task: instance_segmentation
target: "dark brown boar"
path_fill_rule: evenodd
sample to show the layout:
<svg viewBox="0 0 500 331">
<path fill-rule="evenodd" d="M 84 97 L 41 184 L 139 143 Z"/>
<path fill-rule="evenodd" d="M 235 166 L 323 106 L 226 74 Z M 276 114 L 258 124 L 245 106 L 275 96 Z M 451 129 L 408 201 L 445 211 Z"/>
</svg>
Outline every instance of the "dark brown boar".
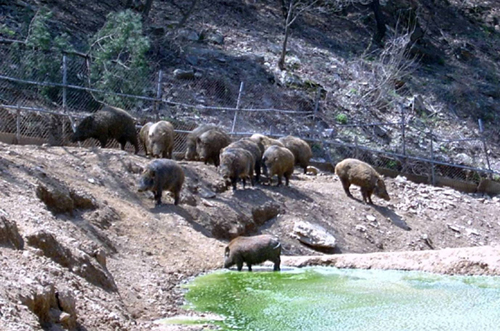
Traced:
<svg viewBox="0 0 500 331">
<path fill-rule="evenodd" d="M 201 161 L 204 161 L 205 164 L 212 163 L 217 167 L 218 167 L 220 163 L 220 159 L 219 157 L 221 149 L 229 145 L 231 141 L 230 137 L 225 133 L 215 130 L 209 130 L 198 137 L 196 141 L 196 146 L 197 152 Z"/>
<path fill-rule="evenodd" d="M 77 127 L 75 132 L 72 136 L 70 141 L 74 142 L 83 141 L 90 138 L 96 139 L 101 143 L 101 147 L 104 149 L 109 139 L 116 139 L 120 144 L 123 151 L 127 142 L 130 142 L 135 148 L 135 152 L 137 155 L 139 148 L 138 141 L 133 117 L 128 114 L 125 110 L 118 108 L 109 106 L 105 106 L 104 108 L 89 116 L 83 119 Z"/>
<path fill-rule="evenodd" d="M 153 123 L 154 122 L 147 122 L 147 123 L 143 125 L 140 131 L 139 136 L 139 137 L 144 149 L 145 155 L 150 155 L 149 146 L 149 142 L 148 137 L 149 133 L 149 129 Z"/>
<path fill-rule="evenodd" d="M 285 147 L 282 147 L 275 145 L 268 147 L 264 153 L 262 160 L 263 170 L 264 174 L 268 177 L 271 184 L 273 175 L 278 175 L 278 181 L 277 186 L 280 186 L 282 183 L 282 176 L 284 176 L 286 181 L 286 186 L 289 186 L 289 180 L 293 172 L 294 168 L 295 159 L 293 154 L 290 150 Z"/>
<path fill-rule="evenodd" d="M 256 181 L 260 181 L 261 166 L 262 154 L 261 150 L 257 144 L 253 141 L 248 138 L 243 138 L 239 140 L 234 142 L 233 142 L 226 147 L 222 152 L 226 149 L 231 148 L 242 148 L 250 152 L 254 158 L 255 166 L 254 168 L 255 172 L 255 177 Z"/>
<path fill-rule="evenodd" d="M 300 138 L 289 135 L 289 136 L 278 138 L 284 145 L 287 148 L 292 152 L 295 158 L 295 164 L 298 165 L 304 169 L 304 174 L 307 173 L 307 169 L 310 160 L 312 156 L 312 151 L 308 143 Z"/>
<path fill-rule="evenodd" d="M 268 260 L 274 263 L 274 271 L 280 271 L 280 264 L 281 244 L 278 239 L 268 234 L 249 237 L 240 236 L 232 240 L 225 249 L 225 254 L 224 267 L 229 268 L 236 264 L 238 271 L 241 271 L 243 267 L 243 263 L 246 263 L 249 271 L 252 271 L 251 266 L 257 264 L 259 264 Z"/>
<path fill-rule="evenodd" d="M 220 165 L 219 172 L 225 180 L 230 180 L 234 190 L 236 190 L 237 181 L 241 178 L 243 183 L 243 189 L 245 189 L 246 183 L 246 178 L 250 179 L 252 186 L 254 186 L 253 174 L 253 170 L 255 166 L 255 162 L 253 156 L 249 151 L 242 148 L 233 147 L 231 148 L 225 148 L 220 155 Z"/>
<path fill-rule="evenodd" d="M 264 135 L 260 134 L 253 134 L 249 139 L 253 141 L 258 144 L 261 149 L 262 154 L 264 154 L 265 150 L 270 146 L 277 145 L 275 146 L 285 147 L 283 143 L 276 139 L 270 138 Z"/>
<path fill-rule="evenodd" d="M 362 161 L 355 159 L 345 159 L 338 163 L 335 168 L 335 172 L 339 177 L 345 192 L 349 198 L 353 198 L 349 190 L 350 185 L 353 184 L 359 186 L 361 190 L 363 201 L 372 205 L 371 195 L 374 194 L 383 199 L 389 201 L 390 198 L 387 192 L 383 178 L 368 164 Z"/>
<path fill-rule="evenodd" d="M 165 121 L 160 121 L 153 124 L 149 129 L 148 135 L 148 139 L 151 156 L 157 158 L 172 158 L 172 153 L 174 145 L 174 129 L 173 125 L 169 122 Z"/>
<path fill-rule="evenodd" d="M 216 125 L 212 124 L 202 124 L 195 129 L 190 133 L 188 134 L 187 139 L 187 147 L 185 155 L 185 160 L 191 161 L 194 160 L 198 160 L 198 155 L 196 146 L 197 138 L 202 134 L 210 130 L 216 130 L 224 133 L 224 130 Z"/>
<path fill-rule="evenodd" d="M 180 195 L 185 176 L 182 168 L 175 161 L 167 159 L 157 159 L 150 162 L 146 167 L 139 180 L 138 190 L 139 192 L 148 191 L 153 191 L 156 202 L 156 205 L 161 205 L 162 191 L 165 190 L 170 191 L 174 197 L 174 204 L 176 205 L 179 203 Z"/>
</svg>

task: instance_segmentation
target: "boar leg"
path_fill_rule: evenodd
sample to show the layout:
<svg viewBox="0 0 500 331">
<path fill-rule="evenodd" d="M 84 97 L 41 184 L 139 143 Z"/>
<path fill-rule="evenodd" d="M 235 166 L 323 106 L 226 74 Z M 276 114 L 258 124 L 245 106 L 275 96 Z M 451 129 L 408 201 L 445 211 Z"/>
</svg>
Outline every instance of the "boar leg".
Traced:
<svg viewBox="0 0 500 331">
<path fill-rule="evenodd" d="M 285 173 L 285 185 L 288 186 L 289 186 L 289 181 L 291 174 Z"/>
<path fill-rule="evenodd" d="M 366 188 L 361 188 L 361 192 L 363 197 L 363 201 L 368 204 L 373 204 L 371 197 L 372 191 Z"/>
<path fill-rule="evenodd" d="M 174 197 L 174 205 L 178 205 L 180 198 L 180 193 L 179 191 L 175 191 L 174 193 L 173 191 Z"/>
<path fill-rule="evenodd" d="M 252 175 L 249 176 L 251 183 L 252 187 L 254 187 L 254 179 Z"/>
<path fill-rule="evenodd" d="M 238 261 L 237 264 L 237 269 L 238 271 L 242 271 L 243 265 L 243 261 Z"/>
<path fill-rule="evenodd" d="M 282 175 L 278 174 L 278 181 L 277 186 L 281 186 L 282 184 Z"/>
<path fill-rule="evenodd" d="M 105 147 L 107 143 L 107 138 L 105 137 L 101 138 L 99 140 L 101 144 L 101 148 L 105 148 Z"/>
<path fill-rule="evenodd" d="M 250 265 L 247 261 L 248 271 L 251 272 L 252 272 L 251 263 Z"/>
<path fill-rule="evenodd" d="M 278 257 L 273 261 L 274 263 L 274 269 L 272 270 L 276 271 L 280 271 L 280 257 Z"/>
<path fill-rule="evenodd" d="M 242 179 L 243 185 L 243 189 L 245 189 L 246 185 L 246 177 L 243 177 Z"/>
<path fill-rule="evenodd" d="M 156 201 L 156 206 L 161 205 L 162 191 L 161 189 L 160 189 L 155 192 L 155 196 L 154 197 Z"/>
<path fill-rule="evenodd" d="M 349 198 L 353 198 L 353 197 L 349 190 L 350 185 L 349 181 L 341 179 L 340 178 L 343 187 L 346 194 Z"/>
<path fill-rule="evenodd" d="M 235 176 L 233 177 L 231 177 L 231 183 L 234 191 L 237 190 L 237 177 Z"/>
<path fill-rule="evenodd" d="M 126 142 L 127 144 L 127 139 L 125 138 L 120 138 L 118 141 L 121 147 L 121 150 L 124 150 L 125 148 Z"/>
</svg>

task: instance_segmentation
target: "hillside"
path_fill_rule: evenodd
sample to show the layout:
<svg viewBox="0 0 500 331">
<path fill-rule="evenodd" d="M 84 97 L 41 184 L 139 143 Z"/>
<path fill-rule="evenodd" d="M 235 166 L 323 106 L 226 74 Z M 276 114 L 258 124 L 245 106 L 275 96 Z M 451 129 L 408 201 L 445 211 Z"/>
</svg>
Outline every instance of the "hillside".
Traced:
<svg viewBox="0 0 500 331">
<path fill-rule="evenodd" d="M 311 116 L 241 113 L 235 128 L 237 132 L 266 132 L 307 135 L 316 138 L 327 132 L 335 132 L 335 140 L 354 144 L 355 136 L 361 145 L 389 152 L 403 153 L 401 140 L 405 139 L 406 155 L 430 157 L 428 149 L 433 148 L 433 157 L 441 161 L 487 169 L 486 153 L 493 171 L 500 172 L 498 116 L 500 110 L 499 25 L 500 9 L 497 2 L 408 0 L 396 3 L 382 2 L 381 7 L 387 30 L 382 49 L 372 42 L 376 23 L 371 7 L 355 3 L 336 11 L 325 5 L 301 14 L 291 27 L 287 50 L 287 69 L 282 71 L 277 66 L 283 39 L 283 15 L 278 1 L 198 1 L 183 27 L 176 26 L 194 1 L 180 0 L 175 2 L 154 1 L 149 17 L 143 21 L 143 29 L 152 44 L 147 56 L 151 76 L 140 82 L 147 91 L 156 91 L 156 73 L 163 70 L 162 98 L 170 103 L 161 106 L 159 112 L 164 117 L 178 122 L 178 128 L 188 130 L 201 122 L 213 122 L 230 129 L 234 116 L 232 111 L 204 110 L 197 107 L 235 107 L 241 82 L 245 85 L 240 107 L 255 109 L 285 109 L 309 112 L 315 110 L 317 91 L 321 91 L 318 111 L 313 120 Z M 110 11 L 124 9 L 124 2 L 108 0 L 90 4 L 84 1 L 61 2 L 56 0 L 44 6 L 53 13 L 48 22 L 53 38 L 65 32 L 76 51 L 86 53 L 92 36 L 102 27 Z M 30 23 L 42 5 L 36 1 L 15 1 L 1 7 L 5 22 L 0 34 L 8 39 L 25 40 L 30 33 Z M 31 95 L 23 95 L 21 101 L 13 97 L 16 92 L 8 88 L 0 92 L 4 104 L 41 103 L 50 108 L 62 100 L 33 101 Z M 98 104 L 73 91 L 68 99 L 72 109 L 79 112 L 93 110 Z M 339 124 L 353 124 L 399 122 L 403 110 L 408 126 L 404 134 L 395 126 L 340 128 Z M 139 116 L 150 115 L 154 108 L 152 104 L 119 99 Z M 190 71 L 194 78 L 186 80 L 174 78 L 175 69 Z M 86 72 L 75 72 L 75 84 L 84 84 Z M 6 75 L 18 75 L 17 65 L 11 65 Z M 447 141 L 459 139 L 477 139 L 486 138 L 486 148 L 481 141 Z M 478 118 L 484 122 L 484 133 L 478 129 Z"/>
<path fill-rule="evenodd" d="M 225 190 L 214 167 L 192 162 L 180 162 L 187 176 L 179 207 L 172 205 L 172 199 L 164 193 L 164 205 L 156 208 L 150 194 L 136 192 L 139 173 L 149 159 L 113 149 L 30 146 L 16 146 L 0 144 L 0 196 L 1 202 L 0 251 L 2 264 L 0 302 L 0 328 L 12 330 L 38 330 L 41 322 L 46 329 L 58 329 L 47 309 L 64 323 L 82 330 L 151 330 L 153 320 L 181 313 L 182 293 L 179 285 L 194 274 L 222 267 L 223 250 L 228 238 L 237 234 L 274 233 L 283 241 L 283 255 L 323 255 L 301 243 L 291 235 L 295 222 L 306 221 L 320 226 L 336 237 L 336 266 L 416 269 L 456 274 L 499 274 L 498 258 L 491 257 L 500 241 L 500 228 L 497 217 L 500 199 L 411 183 L 400 177 L 386 180 L 391 202 L 374 197 L 375 207 L 362 204 L 359 189 L 351 188 L 356 200 L 347 198 L 337 177 L 330 173 L 321 173 L 315 176 L 301 174 L 297 168 L 289 187 L 275 187 L 264 184 L 237 191 Z M 366 254 L 352 256 L 348 253 L 367 253 L 372 252 L 403 252 L 385 256 Z M 411 251 L 427 250 L 425 259 L 413 258 Z M 463 252 L 439 249 L 471 247 Z M 284 258 L 290 265 L 306 263 Z M 317 258 L 310 263 L 322 263 Z"/>
</svg>

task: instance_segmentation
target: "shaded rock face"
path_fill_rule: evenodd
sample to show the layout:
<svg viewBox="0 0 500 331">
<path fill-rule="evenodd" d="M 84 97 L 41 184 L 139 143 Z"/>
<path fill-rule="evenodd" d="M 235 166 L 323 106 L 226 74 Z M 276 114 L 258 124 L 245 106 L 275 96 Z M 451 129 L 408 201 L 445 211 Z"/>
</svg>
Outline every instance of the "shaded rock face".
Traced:
<svg viewBox="0 0 500 331">
<path fill-rule="evenodd" d="M 297 239 L 301 242 L 313 248 L 316 248 L 321 250 L 330 249 L 334 249 L 336 246 L 336 238 L 325 230 L 324 228 L 318 225 L 303 221 L 296 221 L 291 236 Z"/>
<path fill-rule="evenodd" d="M 60 324 L 64 329 L 72 330 L 76 329 L 78 325 L 77 322 L 76 303 L 70 291 L 66 290 L 62 291 L 57 291 L 53 283 L 45 286 L 40 285 L 30 289 L 26 289 L 21 293 L 19 295 L 19 301 L 26 306 L 33 314 L 37 316 L 42 327 L 46 329 L 51 329 L 56 326 L 53 324 Z"/>
<path fill-rule="evenodd" d="M 21 250 L 24 248 L 24 242 L 22 237 L 18 231 L 17 224 L 14 222 L 9 220 L 3 216 L 0 216 L 0 246 Z"/>
<path fill-rule="evenodd" d="M 69 248 L 60 243 L 52 233 L 42 230 L 26 237 L 28 245 L 38 248 L 43 251 L 44 255 L 60 265 L 69 269 L 76 274 L 84 278 L 91 283 L 106 290 L 113 291 L 117 291 L 116 285 L 111 275 L 97 260 L 93 259 L 87 254 L 81 251 L 74 252 Z"/>
<path fill-rule="evenodd" d="M 45 203 L 48 209 L 55 214 L 64 213 L 73 214 L 74 209 L 92 209 L 96 208 L 96 203 L 93 197 L 85 192 L 69 188 L 63 183 L 53 178 L 43 182 L 39 181 L 35 191 L 38 198 Z"/>
<path fill-rule="evenodd" d="M 280 213 L 280 205 L 274 202 L 266 202 L 266 203 L 260 206 L 256 207 L 252 209 L 252 216 L 254 221 L 257 226 L 261 226 L 262 225 L 266 222 L 275 217 Z"/>
</svg>

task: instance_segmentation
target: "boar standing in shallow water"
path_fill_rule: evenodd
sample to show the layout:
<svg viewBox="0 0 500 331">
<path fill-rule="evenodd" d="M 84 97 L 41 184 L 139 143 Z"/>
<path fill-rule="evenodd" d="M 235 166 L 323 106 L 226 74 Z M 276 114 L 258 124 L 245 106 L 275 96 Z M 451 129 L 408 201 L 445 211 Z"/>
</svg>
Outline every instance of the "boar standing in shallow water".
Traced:
<svg viewBox="0 0 500 331">
<path fill-rule="evenodd" d="M 196 141 L 196 146 L 197 152 L 201 161 L 204 161 L 205 164 L 212 163 L 217 167 L 219 166 L 220 162 L 220 151 L 231 143 L 230 137 L 225 133 L 215 130 L 209 130 L 198 137 Z"/>
<path fill-rule="evenodd" d="M 139 136 L 141 142 L 142 142 L 144 150 L 146 156 L 150 154 L 149 147 L 149 142 L 148 137 L 149 133 L 149 129 L 153 124 L 153 122 L 146 122 L 148 123 L 144 124 L 140 131 Z"/>
<path fill-rule="evenodd" d="M 149 150 L 152 157 L 157 158 L 172 158 L 172 153 L 174 145 L 174 130 L 173 126 L 170 122 L 164 121 L 160 121 L 150 126 L 148 133 Z"/>
<path fill-rule="evenodd" d="M 236 190 L 237 181 L 241 178 L 243 183 L 243 189 L 245 189 L 246 183 L 246 179 L 249 178 L 251 182 L 252 186 L 254 186 L 253 172 L 255 163 L 253 156 L 248 150 L 233 147 L 224 149 L 220 156 L 220 165 L 219 172 L 225 180 L 230 179 L 234 190 Z"/>
<path fill-rule="evenodd" d="M 80 122 L 71 138 L 72 142 L 84 141 L 89 138 L 96 138 L 101 144 L 101 148 L 105 148 L 106 144 L 109 139 L 116 139 L 120 144 L 123 151 L 127 142 L 130 142 L 135 148 L 135 154 L 137 154 L 139 149 L 138 141 L 133 117 L 131 116 L 124 110 L 116 107 L 107 106 L 91 115 L 85 118 Z"/>
<path fill-rule="evenodd" d="M 353 198 L 349 190 L 350 185 L 353 184 L 361 187 L 361 191 L 364 202 L 372 204 L 371 195 L 374 194 L 383 199 L 389 201 L 390 198 L 386 190 L 386 187 L 383 178 L 368 164 L 362 161 L 355 159 L 345 159 L 335 166 L 335 172 L 339 177 L 344 189 L 344 190 L 348 197 Z"/>
<path fill-rule="evenodd" d="M 197 138 L 202 134 L 210 130 L 215 130 L 226 133 L 221 128 L 216 125 L 212 124 L 202 124 L 195 129 L 187 135 L 187 147 L 185 155 L 185 160 L 191 161 L 194 160 L 198 160 L 199 157 L 197 152 L 196 145 Z"/>
<path fill-rule="evenodd" d="M 295 164 L 298 165 L 304 169 L 304 174 L 307 173 L 307 169 L 310 160 L 312 156 L 312 150 L 307 142 L 299 138 L 289 135 L 291 136 L 282 137 L 278 139 L 285 145 L 285 147 L 287 148 L 292 152 L 295 158 Z"/>
<path fill-rule="evenodd" d="M 150 162 L 146 167 L 140 178 L 138 190 L 139 192 L 148 191 L 153 191 L 156 202 L 156 205 L 161 205 L 162 191 L 165 190 L 170 191 L 174 197 L 174 205 L 178 205 L 180 198 L 180 193 L 185 177 L 184 172 L 180 166 L 175 161 L 167 159 L 157 159 Z"/>
<path fill-rule="evenodd" d="M 282 176 L 284 176 L 286 181 L 286 186 L 289 186 L 289 180 L 294 170 L 294 166 L 295 162 L 293 153 L 285 147 L 284 147 L 274 145 L 267 148 L 262 158 L 263 172 L 269 179 L 271 185 L 273 175 L 278 175 L 278 181 L 277 186 L 280 186 L 282 183 Z"/>
<path fill-rule="evenodd" d="M 241 271 L 244 263 L 246 263 L 249 271 L 252 271 L 251 266 L 257 264 L 259 264 L 268 260 L 274 263 L 274 271 L 280 271 L 280 264 L 281 244 L 278 239 L 270 235 L 265 234 L 249 237 L 241 236 L 232 240 L 225 249 L 225 254 L 224 267 L 229 268 L 236 264 L 238 271 Z"/>
</svg>

